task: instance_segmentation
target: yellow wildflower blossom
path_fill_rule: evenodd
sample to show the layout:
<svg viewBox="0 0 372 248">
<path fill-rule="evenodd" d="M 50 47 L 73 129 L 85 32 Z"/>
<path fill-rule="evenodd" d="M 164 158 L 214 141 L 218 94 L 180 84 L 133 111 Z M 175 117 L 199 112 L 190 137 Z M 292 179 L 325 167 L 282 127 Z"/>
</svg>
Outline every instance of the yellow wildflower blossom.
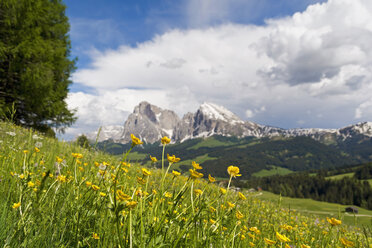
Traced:
<svg viewBox="0 0 372 248">
<path fill-rule="evenodd" d="M 37 147 L 34 148 L 34 149 L 36 153 L 40 152 L 40 149 Z"/>
<path fill-rule="evenodd" d="M 238 192 L 239 199 L 243 200 L 247 200 L 246 199 L 245 195 L 240 192 Z"/>
<path fill-rule="evenodd" d="M 130 199 L 131 197 L 123 192 L 124 191 L 118 190 L 116 192 L 116 199 L 121 201 L 125 201 Z"/>
<path fill-rule="evenodd" d="M 181 173 L 177 171 L 172 170 L 172 174 L 176 177 L 180 175 L 181 175 Z"/>
<path fill-rule="evenodd" d="M 264 239 L 265 243 L 269 245 L 272 245 L 276 243 L 275 241 L 265 238 Z"/>
<path fill-rule="evenodd" d="M 19 201 L 18 203 L 14 203 L 12 206 L 13 209 L 18 209 L 21 205 L 21 204 Z"/>
<path fill-rule="evenodd" d="M 194 189 L 194 192 L 197 196 L 202 195 L 203 191 L 200 189 Z"/>
<path fill-rule="evenodd" d="M 96 185 L 92 185 L 91 188 L 95 191 L 99 190 L 100 188 L 100 187 Z"/>
<path fill-rule="evenodd" d="M 238 209 L 236 212 L 236 218 L 239 220 L 243 218 L 244 216 Z"/>
<path fill-rule="evenodd" d="M 208 177 L 208 181 L 211 183 L 215 182 L 217 180 L 209 174 Z"/>
<path fill-rule="evenodd" d="M 287 237 L 284 235 L 279 234 L 281 233 L 276 232 L 276 238 L 281 242 L 290 242 L 291 240 Z"/>
<path fill-rule="evenodd" d="M 228 201 L 227 200 L 227 204 L 229 208 L 234 208 L 235 206 L 236 205 L 232 203 Z"/>
<path fill-rule="evenodd" d="M 146 184 L 146 180 L 142 179 L 144 178 L 138 177 L 137 178 L 137 182 L 142 185 L 145 185 Z"/>
<path fill-rule="evenodd" d="M 214 207 L 210 206 L 209 209 L 211 213 L 217 212 L 216 211 L 216 209 Z"/>
<path fill-rule="evenodd" d="M 130 201 L 126 203 L 126 206 L 131 209 L 135 208 L 136 207 L 138 203 L 135 201 Z"/>
<path fill-rule="evenodd" d="M 172 197 L 172 193 L 166 192 L 165 191 L 164 196 L 167 198 L 171 198 Z"/>
<path fill-rule="evenodd" d="M 340 220 L 338 220 L 334 218 L 327 218 L 329 217 L 326 218 L 329 223 L 333 226 L 336 226 L 341 224 L 343 222 Z"/>
<path fill-rule="evenodd" d="M 99 193 L 101 197 L 105 197 L 106 195 L 106 193 L 102 192 Z"/>
<path fill-rule="evenodd" d="M 150 154 L 150 157 L 151 161 L 155 163 L 156 162 L 158 161 L 156 157 L 152 157 Z"/>
<path fill-rule="evenodd" d="M 201 170 L 202 168 L 199 164 L 194 161 L 192 161 L 192 165 L 195 171 L 196 170 Z"/>
<path fill-rule="evenodd" d="M 143 168 L 141 169 L 144 176 L 150 176 L 151 174 L 151 172 L 145 168 Z"/>
<path fill-rule="evenodd" d="M 56 160 L 59 164 L 60 163 L 64 160 L 63 159 L 57 156 L 56 155 Z"/>
<path fill-rule="evenodd" d="M 224 188 L 220 188 L 219 190 L 222 195 L 226 194 L 227 192 L 228 191 Z"/>
<path fill-rule="evenodd" d="M 237 177 L 242 175 L 238 173 L 240 172 L 240 171 L 238 167 L 232 165 L 230 166 L 229 166 L 227 170 L 229 175 L 232 177 Z"/>
<path fill-rule="evenodd" d="M 305 244 L 301 244 L 300 247 L 303 248 L 312 248 L 310 246 Z"/>
<path fill-rule="evenodd" d="M 34 185 L 36 184 L 31 181 L 30 181 L 26 184 L 28 184 L 28 187 L 32 188 L 32 187 L 36 186 Z"/>
<path fill-rule="evenodd" d="M 169 144 L 171 140 L 167 137 L 165 135 L 162 139 L 161 137 L 161 143 L 164 145 Z"/>
<path fill-rule="evenodd" d="M 252 247 L 256 246 L 255 245 L 254 243 L 250 242 L 249 241 L 249 245 Z"/>
<path fill-rule="evenodd" d="M 180 161 L 180 158 L 178 158 L 174 155 L 170 156 L 171 155 L 167 154 L 167 158 L 170 164 L 171 163 L 175 163 Z"/>
<path fill-rule="evenodd" d="M 193 179 L 195 179 L 203 177 L 203 174 L 196 171 L 196 170 L 191 169 L 189 170 L 190 172 L 190 177 Z"/>
<path fill-rule="evenodd" d="M 57 180 L 61 182 L 66 182 L 67 180 L 66 176 L 62 175 L 58 175 L 60 176 L 57 176 Z"/>
<path fill-rule="evenodd" d="M 354 245 L 354 243 L 353 242 L 348 240 L 345 238 L 340 238 L 341 243 L 346 247 L 353 247 Z"/>
<path fill-rule="evenodd" d="M 136 135 L 131 134 L 132 144 L 132 146 L 140 145 L 144 143 L 140 140 L 140 139 L 135 136 Z"/>
<path fill-rule="evenodd" d="M 87 181 L 85 184 L 87 184 L 85 185 L 89 187 L 92 186 L 92 182 Z"/>
<path fill-rule="evenodd" d="M 98 234 L 93 232 L 93 239 L 99 240 L 100 238 Z"/>
</svg>

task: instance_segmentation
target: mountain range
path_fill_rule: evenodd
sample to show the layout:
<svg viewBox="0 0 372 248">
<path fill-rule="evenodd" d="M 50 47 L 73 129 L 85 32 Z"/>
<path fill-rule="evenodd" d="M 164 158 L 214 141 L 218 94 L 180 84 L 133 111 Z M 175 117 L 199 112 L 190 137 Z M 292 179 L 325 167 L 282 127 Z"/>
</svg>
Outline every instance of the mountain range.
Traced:
<svg viewBox="0 0 372 248">
<path fill-rule="evenodd" d="M 110 140 L 115 143 L 127 144 L 131 142 L 130 134 L 132 133 L 148 144 L 152 144 L 159 141 L 161 137 L 166 136 L 171 137 L 172 142 L 183 142 L 190 139 L 210 137 L 214 135 L 240 138 L 249 137 L 264 138 L 266 137 L 271 138 L 279 136 L 284 137 L 294 137 L 303 136 L 310 137 L 325 144 L 335 144 L 341 141 L 343 142 L 354 139 L 356 137 L 368 139 L 372 137 L 372 122 L 363 122 L 336 129 L 302 128 L 286 129 L 258 124 L 250 121 L 244 121 L 236 115 L 224 107 L 213 103 L 203 103 L 195 113 L 188 113 L 184 115 L 182 119 L 172 110 L 166 110 L 144 101 L 140 103 L 128 117 L 123 126 L 103 126 L 100 131 L 98 139 L 99 142 Z M 99 131 L 96 131 L 91 133 L 87 134 L 88 139 L 95 140 Z"/>
</svg>

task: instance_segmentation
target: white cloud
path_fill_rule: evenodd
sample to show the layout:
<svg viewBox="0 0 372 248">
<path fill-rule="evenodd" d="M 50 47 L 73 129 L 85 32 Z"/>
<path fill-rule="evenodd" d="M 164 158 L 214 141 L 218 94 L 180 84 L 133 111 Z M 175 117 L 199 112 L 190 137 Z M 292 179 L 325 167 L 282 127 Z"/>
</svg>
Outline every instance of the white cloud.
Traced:
<svg viewBox="0 0 372 248">
<path fill-rule="evenodd" d="M 71 93 L 68 106 L 79 107 L 78 115 L 80 119 L 76 126 L 108 124 L 122 124 L 128 114 L 139 101 L 146 100 L 161 107 L 175 110 L 180 114 L 195 110 L 200 102 L 211 101 L 225 106 L 241 116 L 246 116 L 259 123 L 285 127 L 295 127 L 301 124 L 314 127 L 338 127 L 351 123 L 354 117 L 372 120 L 372 113 L 365 110 L 363 103 L 372 98 L 372 48 L 372 2 L 368 0 L 331 0 L 327 3 L 310 6 L 305 11 L 286 18 L 267 21 L 267 25 L 263 26 L 228 24 L 201 29 L 181 30 L 171 30 L 135 47 L 122 46 L 116 50 L 109 50 L 92 53 L 92 63 L 90 67 L 78 70 L 73 77 L 73 81 L 95 89 L 99 93 L 95 95 L 84 93 Z"/>
</svg>

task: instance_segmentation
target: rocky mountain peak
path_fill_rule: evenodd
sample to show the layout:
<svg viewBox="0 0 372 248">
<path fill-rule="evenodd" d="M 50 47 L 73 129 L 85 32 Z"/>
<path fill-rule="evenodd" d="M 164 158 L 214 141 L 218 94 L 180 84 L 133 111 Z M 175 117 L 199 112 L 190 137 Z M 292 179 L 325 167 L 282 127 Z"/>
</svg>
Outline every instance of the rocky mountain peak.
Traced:
<svg viewBox="0 0 372 248">
<path fill-rule="evenodd" d="M 240 118 L 229 110 L 222 106 L 212 103 L 208 102 L 205 102 L 199 107 L 198 111 L 202 113 L 209 119 L 219 120 L 227 122 L 243 122 Z"/>
</svg>

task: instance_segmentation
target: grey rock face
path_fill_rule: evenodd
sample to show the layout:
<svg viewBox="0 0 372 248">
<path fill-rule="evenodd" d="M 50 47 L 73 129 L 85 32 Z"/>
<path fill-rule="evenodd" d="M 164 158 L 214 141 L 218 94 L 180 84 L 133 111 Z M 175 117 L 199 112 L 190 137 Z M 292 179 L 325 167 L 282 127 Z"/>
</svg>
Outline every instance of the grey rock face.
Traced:
<svg viewBox="0 0 372 248">
<path fill-rule="evenodd" d="M 168 110 L 164 110 L 156 106 L 152 105 L 147 102 L 142 102 L 137 106 L 135 107 L 134 111 L 128 118 L 124 125 L 124 130 L 121 136 L 118 140 L 118 142 L 123 143 L 130 143 L 131 139 L 130 135 L 133 134 L 138 137 L 143 141 L 147 143 L 153 143 L 160 140 L 162 136 L 167 136 L 172 137 L 174 128 L 180 120 L 178 116 L 172 111 Z"/>
<path fill-rule="evenodd" d="M 112 139 L 116 142 L 125 143 L 130 143 L 131 139 L 130 134 L 134 134 L 146 143 L 154 143 L 160 140 L 162 136 L 167 136 L 171 138 L 173 142 L 181 142 L 190 139 L 215 135 L 243 137 L 251 136 L 259 138 L 281 136 L 287 137 L 306 136 L 325 143 L 331 143 L 338 139 L 346 139 L 360 135 L 372 137 L 372 122 L 365 122 L 352 125 L 339 129 L 324 129 L 314 128 L 302 129 L 298 128 L 294 129 L 285 129 L 261 125 L 248 121 L 243 121 L 235 114 L 223 107 L 212 103 L 203 103 L 195 113 L 188 113 L 181 119 L 172 111 L 168 110 L 164 110 L 147 102 L 141 102 L 129 116 L 123 127 L 117 127 L 113 126 L 107 127 L 103 127 L 98 141 Z M 88 139 L 92 136 L 96 137 L 97 133 L 88 134 Z"/>
</svg>

